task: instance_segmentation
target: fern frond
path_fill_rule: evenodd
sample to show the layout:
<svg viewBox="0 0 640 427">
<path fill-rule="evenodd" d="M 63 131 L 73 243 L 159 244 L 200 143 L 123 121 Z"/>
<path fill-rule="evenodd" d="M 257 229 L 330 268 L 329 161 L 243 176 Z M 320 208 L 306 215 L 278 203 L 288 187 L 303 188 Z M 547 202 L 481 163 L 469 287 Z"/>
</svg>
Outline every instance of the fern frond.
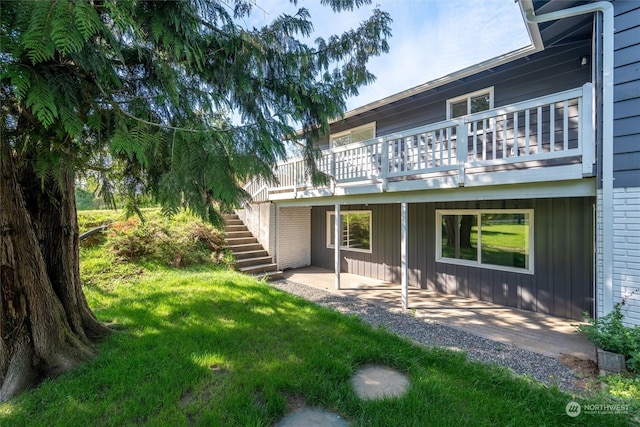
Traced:
<svg viewBox="0 0 640 427">
<path fill-rule="evenodd" d="M 60 182 L 60 158 L 58 154 L 49 152 L 46 149 L 38 152 L 35 162 L 33 164 L 33 170 L 40 181 L 42 188 L 44 188 L 46 182 L 52 179 L 56 180 L 56 182 Z"/>
<path fill-rule="evenodd" d="M 27 108 L 31 108 L 33 113 L 45 128 L 49 128 L 55 121 L 58 117 L 58 112 L 53 93 L 50 87 L 45 83 L 41 77 L 36 75 L 26 100 L 26 104 Z"/>
<path fill-rule="evenodd" d="M 16 89 L 16 96 L 19 101 L 23 101 L 26 99 L 31 87 L 31 81 L 33 77 L 33 73 L 30 69 L 14 64 L 8 64 L 5 69 L 1 77 L 3 79 L 8 78 Z"/>
<path fill-rule="evenodd" d="M 131 159 L 133 154 L 130 148 L 131 144 L 130 143 L 128 134 L 128 130 L 125 126 L 121 124 L 115 132 L 113 136 L 111 137 L 109 147 L 111 152 L 115 155 L 124 155 Z"/>
<path fill-rule="evenodd" d="M 162 20 L 158 19 L 159 18 L 155 15 L 152 19 L 150 27 L 151 33 L 152 39 L 153 37 L 154 42 L 158 43 L 162 38 L 164 36 L 165 30 L 164 24 Z"/>
<path fill-rule="evenodd" d="M 130 132 L 131 139 L 132 143 L 130 149 L 135 155 L 137 159 L 144 167 L 148 167 L 148 159 L 145 151 L 150 147 L 153 141 L 153 137 L 150 131 L 150 126 L 143 123 L 137 123 L 135 127 Z"/>
<path fill-rule="evenodd" d="M 147 168 L 149 164 L 147 152 L 151 149 L 157 135 L 151 131 L 151 127 L 144 123 L 137 122 L 133 127 L 128 127 L 121 125 L 112 138 L 110 144 L 111 153 L 125 155 L 130 161 L 139 163 L 143 168 Z"/>
<path fill-rule="evenodd" d="M 78 118 L 76 112 L 69 108 L 65 106 L 61 106 L 60 110 L 60 116 L 62 123 L 64 129 L 66 133 L 75 138 L 80 136 L 82 132 L 83 128 L 83 124 Z"/>
<path fill-rule="evenodd" d="M 77 52 L 82 49 L 84 42 L 83 38 L 76 26 L 73 12 L 74 4 L 66 0 L 57 0 L 53 5 L 51 24 L 51 32 L 50 36 L 57 50 L 64 56 L 73 52 Z"/>
<path fill-rule="evenodd" d="M 35 64 L 53 59 L 55 52 L 55 46 L 50 37 L 51 27 L 51 18 L 50 14 L 55 4 L 47 2 L 31 2 L 30 7 L 32 8 L 30 12 L 31 18 L 27 28 L 23 35 L 23 44 L 26 50 L 27 56 L 33 64 Z"/>
<path fill-rule="evenodd" d="M 102 28 L 102 23 L 98 14 L 94 7 L 93 8 L 89 2 L 79 1 L 74 3 L 73 13 L 75 25 L 77 29 L 81 34 L 85 42 L 88 40 L 94 35 L 100 32 Z"/>
<path fill-rule="evenodd" d="M 163 205 L 161 209 L 161 211 L 164 216 L 171 217 L 177 214 L 180 210 L 180 206 L 176 205 Z"/>
</svg>

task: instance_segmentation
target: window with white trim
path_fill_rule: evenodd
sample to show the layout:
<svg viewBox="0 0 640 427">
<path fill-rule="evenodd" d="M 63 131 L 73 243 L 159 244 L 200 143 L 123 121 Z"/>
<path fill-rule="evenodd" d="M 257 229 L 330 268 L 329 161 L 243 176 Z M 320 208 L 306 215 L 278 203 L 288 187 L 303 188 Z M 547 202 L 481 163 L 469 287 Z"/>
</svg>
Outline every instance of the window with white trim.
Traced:
<svg viewBox="0 0 640 427">
<path fill-rule="evenodd" d="M 360 126 L 341 132 L 330 135 L 331 146 L 336 147 L 358 142 L 366 141 L 375 138 L 376 132 L 375 122 L 373 122 Z"/>
<path fill-rule="evenodd" d="M 371 227 L 371 211 L 341 211 L 340 240 L 340 246 L 341 250 L 347 250 L 371 253 L 371 240 L 372 236 Z M 327 214 L 327 248 L 335 248 L 335 212 L 330 210 Z"/>
<path fill-rule="evenodd" d="M 451 119 L 479 112 L 491 109 L 494 107 L 494 90 L 493 86 L 488 88 L 484 89 L 446 100 L 447 108 L 447 119 Z"/>
<path fill-rule="evenodd" d="M 446 263 L 475 266 L 516 272 L 533 273 L 533 209 L 518 209 L 514 210 L 436 210 L 436 261 Z"/>
</svg>

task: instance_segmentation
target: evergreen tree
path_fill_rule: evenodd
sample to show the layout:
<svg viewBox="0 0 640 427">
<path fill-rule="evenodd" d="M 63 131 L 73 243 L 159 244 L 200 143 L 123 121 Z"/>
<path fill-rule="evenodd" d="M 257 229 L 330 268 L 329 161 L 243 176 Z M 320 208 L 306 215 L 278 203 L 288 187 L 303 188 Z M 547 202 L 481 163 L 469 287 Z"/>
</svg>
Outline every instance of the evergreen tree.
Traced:
<svg viewBox="0 0 640 427">
<path fill-rule="evenodd" d="M 138 196 L 152 194 L 170 214 L 183 206 L 214 222 L 220 222 L 220 212 L 231 209 L 247 196 L 239 185 L 253 175 L 273 180 L 272 166 L 285 155 L 283 140 L 302 138 L 308 171 L 317 179 L 322 178 L 315 167 L 316 152 L 311 142 L 328 129 L 328 121 L 344 112 L 346 98 L 357 93 L 357 88 L 374 80 L 366 68 L 368 58 L 388 51 L 389 15 L 377 9 L 355 29 L 310 43 L 304 41 L 313 33 L 310 14 L 302 7 L 294 16 L 282 14 L 262 28 L 245 28 L 244 20 L 251 12 L 253 0 L 213 1 L 56 0 L 1 2 L 1 53 L 0 232 L 0 401 L 8 399 L 45 377 L 68 371 L 94 355 L 94 342 L 110 332 L 90 311 L 79 282 L 78 232 L 73 184 L 80 174 L 100 174 L 106 184 L 114 177 L 128 191 L 131 210 Z M 321 0 L 337 13 L 371 3 L 367 0 Z M 103 186 L 103 196 L 109 194 L 109 185 Z"/>
</svg>

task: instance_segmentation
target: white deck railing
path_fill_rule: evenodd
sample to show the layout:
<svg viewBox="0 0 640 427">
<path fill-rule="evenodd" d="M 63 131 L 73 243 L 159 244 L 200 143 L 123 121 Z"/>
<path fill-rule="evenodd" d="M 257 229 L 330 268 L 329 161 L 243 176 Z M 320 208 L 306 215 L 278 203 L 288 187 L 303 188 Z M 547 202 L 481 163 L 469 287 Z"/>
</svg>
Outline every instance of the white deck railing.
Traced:
<svg viewBox="0 0 640 427">
<path fill-rule="evenodd" d="M 456 174 L 459 185 L 464 185 L 466 175 L 470 169 L 519 163 L 519 169 L 544 167 L 547 160 L 579 158 L 584 176 L 591 174 L 594 160 L 594 145 L 592 111 L 592 85 L 588 83 L 579 88 L 417 128 L 367 141 L 325 150 L 318 162 L 318 168 L 332 177 L 331 187 L 368 184 L 378 184 L 384 192 L 389 181 L 411 178 L 429 179 L 429 175 Z M 269 187 L 254 181 L 244 188 L 254 197 L 254 201 L 267 201 L 270 193 L 296 192 L 312 188 L 301 158 L 278 164 L 275 173 L 279 184 Z"/>
<path fill-rule="evenodd" d="M 269 186 L 263 178 L 258 178 L 252 180 L 244 186 L 245 191 L 248 193 L 253 201 L 267 201 L 269 194 Z"/>
</svg>

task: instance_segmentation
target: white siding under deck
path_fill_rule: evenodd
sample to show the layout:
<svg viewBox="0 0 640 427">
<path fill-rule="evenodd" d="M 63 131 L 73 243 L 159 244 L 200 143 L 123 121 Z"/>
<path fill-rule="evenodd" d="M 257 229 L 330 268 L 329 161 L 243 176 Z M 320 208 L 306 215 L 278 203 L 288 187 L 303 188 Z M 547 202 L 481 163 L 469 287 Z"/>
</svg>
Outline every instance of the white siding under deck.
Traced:
<svg viewBox="0 0 640 427">
<path fill-rule="evenodd" d="M 640 187 L 614 189 L 614 210 L 613 239 L 614 249 L 613 278 L 614 304 L 624 300 L 625 304 L 622 309 L 625 316 L 625 322 L 630 325 L 640 325 L 640 199 Z"/>
<path fill-rule="evenodd" d="M 279 269 L 297 268 L 310 265 L 311 263 L 311 208 L 307 207 L 289 207 L 285 208 L 278 208 L 277 213 L 278 220 L 277 251 L 277 261 Z"/>
<path fill-rule="evenodd" d="M 275 227 L 276 224 L 275 205 L 270 203 L 263 203 L 261 204 L 251 204 L 242 209 L 236 210 L 236 213 L 243 222 L 264 248 L 268 251 L 269 255 L 275 257 L 276 248 Z"/>
</svg>

